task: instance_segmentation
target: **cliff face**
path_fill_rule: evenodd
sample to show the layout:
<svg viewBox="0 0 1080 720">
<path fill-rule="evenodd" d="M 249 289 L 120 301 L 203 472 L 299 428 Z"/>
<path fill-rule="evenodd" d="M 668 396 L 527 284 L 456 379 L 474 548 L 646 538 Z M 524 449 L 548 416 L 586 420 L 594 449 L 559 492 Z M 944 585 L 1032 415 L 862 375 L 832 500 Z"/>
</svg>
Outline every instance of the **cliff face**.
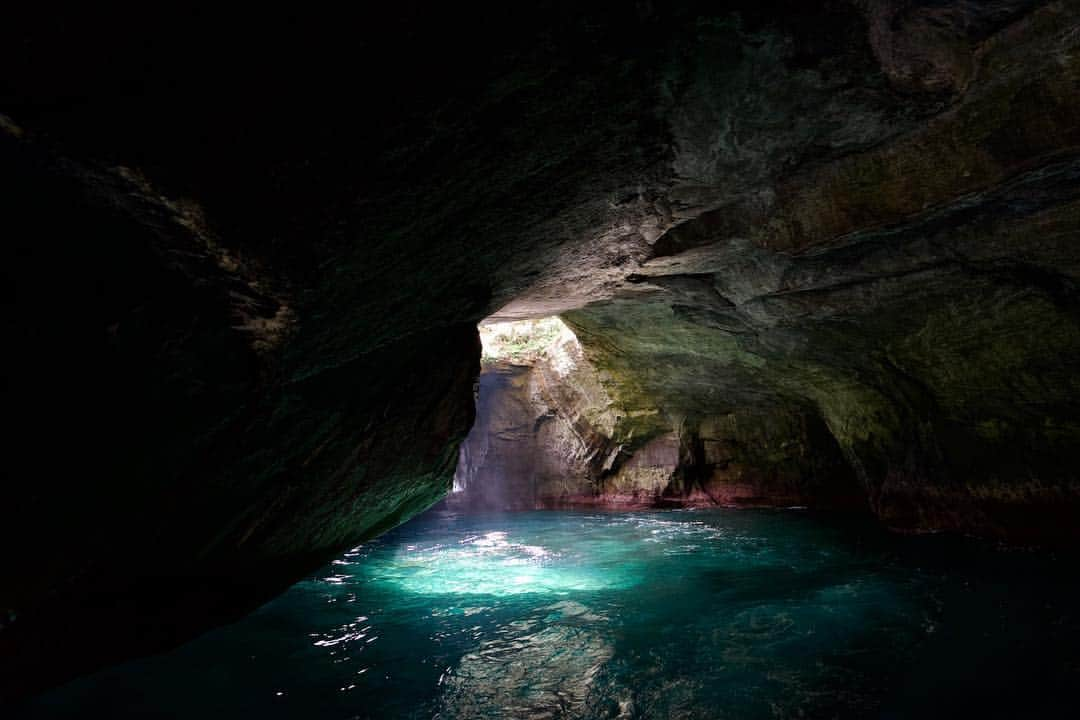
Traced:
<svg viewBox="0 0 1080 720">
<path fill-rule="evenodd" d="M 527 366 L 504 365 L 487 368 L 480 375 L 476 421 L 461 448 L 452 491 L 446 498 L 446 506 L 474 511 L 532 509 L 538 506 L 539 486 L 549 480 L 586 478 L 587 470 L 581 456 L 588 448 L 566 433 L 557 434 L 550 431 L 552 416 L 547 416 L 547 406 L 534 404 L 538 399 L 533 394 L 533 369 Z"/>
<path fill-rule="evenodd" d="M 818 2 L 524 4 L 488 11 L 403 5 L 336 16 L 269 10 L 234 15 L 144 6 L 118 19 L 93 7 L 71 13 L 20 8 L 0 27 L 0 199 L 4 229 L 8 410 L 16 422 L 1 513 L 0 656 L 4 693 L 18 694 L 105 662 L 168 646 L 254 607 L 340 550 L 405 519 L 445 494 L 472 415 L 480 320 L 562 316 L 575 331 L 597 375 L 589 386 L 554 383 L 548 407 L 565 409 L 536 431 L 605 493 L 631 504 L 657 495 L 750 503 L 855 503 L 899 530 L 951 530 L 1023 542 L 1074 542 L 1080 525 L 1080 245 L 1080 8 L 1075 1 L 825 0 Z M 542 498 L 580 494 L 559 486 L 562 466 L 537 479 Z"/>
</svg>

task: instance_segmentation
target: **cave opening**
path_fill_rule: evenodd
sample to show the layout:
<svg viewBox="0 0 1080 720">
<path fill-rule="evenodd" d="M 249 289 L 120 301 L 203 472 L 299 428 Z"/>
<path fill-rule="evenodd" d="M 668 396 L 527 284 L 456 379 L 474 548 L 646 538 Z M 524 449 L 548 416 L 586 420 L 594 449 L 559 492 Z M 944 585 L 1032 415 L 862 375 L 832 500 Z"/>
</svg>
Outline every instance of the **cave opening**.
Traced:
<svg viewBox="0 0 1080 720">
<path fill-rule="evenodd" d="M 444 503 L 460 511 L 536 509 L 552 502 L 549 485 L 556 483 L 565 496 L 569 487 L 576 487 L 575 494 L 584 497 L 591 494 L 593 481 L 585 457 L 597 451 L 587 446 L 575 424 L 577 414 L 596 411 L 575 394 L 574 388 L 585 375 L 595 380 L 595 372 L 574 332 L 557 315 L 532 319 L 486 321 L 477 326 L 482 346 L 481 369 L 477 387 L 476 420 L 461 446 L 451 492 Z"/>
<path fill-rule="evenodd" d="M 532 365 L 542 357 L 565 353 L 561 347 L 568 343 L 576 345 L 578 340 L 570 329 L 557 315 L 535 319 L 515 320 L 493 320 L 481 322 L 478 327 L 482 348 L 481 367 L 489 367 L 496 364 Z"/>
</svg>

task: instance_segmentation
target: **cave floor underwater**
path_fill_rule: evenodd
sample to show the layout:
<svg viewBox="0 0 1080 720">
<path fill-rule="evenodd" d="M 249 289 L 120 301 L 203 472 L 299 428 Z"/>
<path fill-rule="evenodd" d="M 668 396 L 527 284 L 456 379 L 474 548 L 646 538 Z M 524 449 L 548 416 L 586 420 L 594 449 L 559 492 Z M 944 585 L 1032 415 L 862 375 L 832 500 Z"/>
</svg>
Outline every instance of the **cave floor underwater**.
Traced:
<svg viewBox="0 0 1080 720">
<path fill-rule="evenodd" d="M 461 514 L 438 506 L 386 535 L 353 549 L 254 613 L 168 653 L 106 669 L 39 696 L 16 710 L 13 717 L 505 718 L 1067 717 L 1079 673 L 1080 593 L 1072 563 L 1063 557 L 997 548 L 953 536 L 892 536 L 876 526 L 804 511 L 707 509 L 609 513 L 566 511 Z"/>
</svg>

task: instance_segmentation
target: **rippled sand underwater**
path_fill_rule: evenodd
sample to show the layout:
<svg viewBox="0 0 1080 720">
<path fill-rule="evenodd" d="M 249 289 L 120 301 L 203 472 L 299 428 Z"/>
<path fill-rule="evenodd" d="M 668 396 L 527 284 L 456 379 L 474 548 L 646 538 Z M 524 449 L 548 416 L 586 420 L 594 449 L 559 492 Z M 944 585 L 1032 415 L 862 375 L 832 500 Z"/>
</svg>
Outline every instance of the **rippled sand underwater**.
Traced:
<svg viewBox="0 0 1080 720">
<path fill-rule="evenodd" d="M 45 696 L 26 709 L 25 716 L 396 718 L 723 718 L 1020 716 L 1069 709 L 1071 687 L 1080 676 L 1078 593 L 1071 562 L 1025 553 L 996 551 L 951 538 L 892 538 L 872 527 L 837 526 L 804 512 L 698 510 L 616 514 L 553 511 L 476 516 L 431 513 L 345 555 L 239 623 L 217 630 L 169 654 L 104 671 Z"/>
</svg>

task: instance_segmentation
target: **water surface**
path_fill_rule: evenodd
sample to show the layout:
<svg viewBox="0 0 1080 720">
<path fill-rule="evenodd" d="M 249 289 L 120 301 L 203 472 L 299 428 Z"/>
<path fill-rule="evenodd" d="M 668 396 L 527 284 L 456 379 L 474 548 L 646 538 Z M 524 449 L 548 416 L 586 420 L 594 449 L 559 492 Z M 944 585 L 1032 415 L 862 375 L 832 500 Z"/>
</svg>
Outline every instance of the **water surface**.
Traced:
<svg viewBox="0 0 1080 720">
<path fill-rule="evenodd" d="M 547 512 L 462 516 L 433 512 L 350 552 L 240 622 L 214 631 L 172 652 L 100 672 L 42 696 L 24 711 L 27 717 L 434 718 L 718 718 L 1038 716 L 1073 715 L 1072 691 L 1080 677 L 1078 593 L 1070 563 L 1031 553 L 996 551 L 951 538 L 894 538 L 868 527 L 845 527 L 799 512 L 698 510 L 619 514 Z"/>
</svg>

